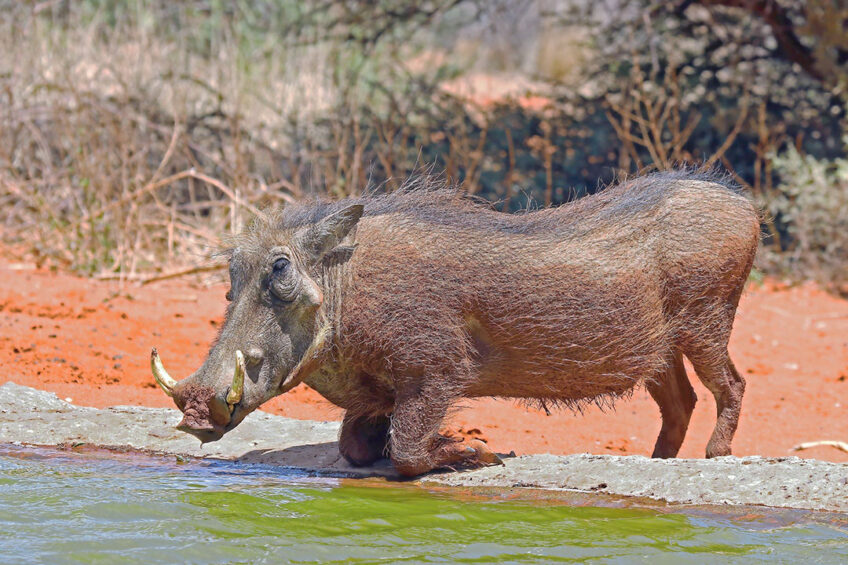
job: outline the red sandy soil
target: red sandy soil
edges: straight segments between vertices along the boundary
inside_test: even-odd
[[[149,350],[155,345],[172,375],[182,378],[199,366],[223,319],[225,286],[203,288],[184,281],[167,281],[144,286],[92,280],[41,270],[0,256],[0,383],[9,381],[54,392],[75,404],[99,407],[124,404],[169,407],[172,401],[154,386],[149,369]],[[733,446],[735,455],[787,456],[795,444],[817,440],[848,440],[848,302],[827,294],[811,283],[787,289],[768,282],[765,286],[750,285],[742,300],[730,346],[731,356],[748,383],[739,427]],[[484,439],[499,452],[566,454],[579,452],[650,455],[660,424],[658,408],[642,388],[629,400],[619,402],[613,412],[590,407],[582,415],[564,411],[546,412],[505,400],[485,399],[467,402],[451,418],[450,431]],[[303,385],[267,403],[262,409],[295,419],[339,420],[343,412]],[[701,458],[716,418],[713,398],[688,368],[699,399],[680,456]],[[804,457],[847,462],[848,454],[827,446],[796,453]]]

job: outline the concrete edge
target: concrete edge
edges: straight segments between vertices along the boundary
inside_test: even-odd
[[[468,471],[430,474],[415,481],[423,485],[571,491],[644,498],[678,504],[764,505],[773,507],[848,512],[848,465],[799,458],[727,457],[712,459],[680,459],[660,460],[634,456],[576,454],[572,455],[531,455],[505,459],[505,465]],[[129,449],[164,455],[219,459],[294,469],[324,476],[348,478],[382,477],[390,480],[399,478],[387,460],[368,468],[353,468],[339,455],[337,447],[338,423],[294,420],[261,412],[252,413],[238,428],[218,442],[201,447],[195,439],[174,429],[181,416],[177,410],[129,406],[117,406],[100,410],[66,403],[54,394],[8,382],[0,387],[0,443],[48,446],[84,444],[112,449]]]

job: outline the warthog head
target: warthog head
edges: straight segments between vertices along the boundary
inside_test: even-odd
[[[363,206],[354,203],[314,223],[303,222],[298,228],[280,228],[272,222],[257,222],[238,242],[230,252],[229,266],[230,284],[225,322],[203,365],[193,374],[179,382],[168,376],[155,349],[151,356],[151,367],[157,383],[175,402],[184,415],[177,428],[198,437],[204,443],[219,439],[265,401],[294,387],[314,368],[316,357],[328,340],[330,331],[322,307],[324,300],[318,268],[329,254],[333,252],[358,221],[363,211]]]

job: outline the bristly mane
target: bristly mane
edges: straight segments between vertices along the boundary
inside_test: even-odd
[[[742,195],[741,189],[728,174],[716,168],[701,172],[691,167],[682,167],[674,170],[659,172],[631,179],[625,178],[600,190],[596,193],[558,206],[534,210],[526,209],[510,214],[496,211],[491,203],[479,197],[467,194],[458,186],[448,184],[442,176],[426,172],[408,177],[398,189],[388,192],[384,186],[368,188],[363,195],[339,200],[316,199],[288,205],[281,210],[269,213],[267,219],[255,221],[244,233],[229,240],[223,254],[228,254],[235,247],[248,241],[252,233],[269,229],[292,230],[310,225],[353,204],[363,204],[365,218],[394,214],[416,221],[437,225],[496,231],[504,233],[531,235],[557,229],[561,234],[571,232],[575,236],[587,231],[591,226],[581,225],[580,218],[595,209],[604,217],[614,217],[621,222],[655,205],[668,192],[669,186],[679,181],[697,181],[721,185],[731,192]],[[552,217],[553,209],[573,212]]]

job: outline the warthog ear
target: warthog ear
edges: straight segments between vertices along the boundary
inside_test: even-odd
[[[303,247],[316,261],[321,259],[344,239],[359,220],[363,213],[365,207],[361,204],[353,204],[324,218],[307,229],[300,239],[300,243]]]

